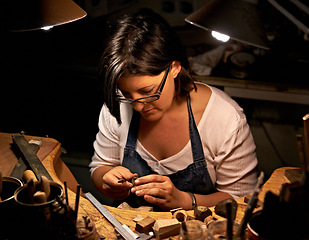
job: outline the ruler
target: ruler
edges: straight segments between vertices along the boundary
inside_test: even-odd
[[[84,194],[88,199],[100,212],[115,228],[116,231],[126,240],[133,240],[137,239],[141,240],[145,240],[149,239],[153,237],[153,234],[149,233],[148,235],[143,233],[139,234],[135,234],[127,225],[123,225],[112,215],[110,211],[106,208],[89,192]]]

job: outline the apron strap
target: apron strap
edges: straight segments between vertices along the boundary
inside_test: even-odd
[[[204,159],[204,152],[202,146],[202,144],[198,130],[195,122],[191,106],[191,101],[190,94],[188,94],[188,98],[187,102],[189,115],[189,126],[191,145],[193,157],[193,160],[196,161],[203,159]]]

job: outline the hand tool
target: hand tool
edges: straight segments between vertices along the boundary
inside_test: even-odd
[[[243,236],[246,226],[252,215],[252,213],[255,207],[258,200],[258,195],[261,190],[261,187],[264,181],[264,173],[265,172],[261,171],[256,185],[254,190],[248,203],[244,213],[244,216],[237,231],[235,235],[236,237],[241,236]]]
[[[48,172],[45,168],[40,160],[34,152],[29,148],[29,144],[22,134],[16,134],[12,135],[13,142],[19,151],[27,167],[29,167],[35,174],[38,180],[41,176],[45,176],[48,180],[54,181],[53,180]]]
[[[23,177],[26,170],[27,170],[27,166],[26,165],[21,157],[20,158],[19,156],[18,161],[15,165],[13,171],[12,171],[10,176],[13,177],[17,178],[20,180],[22,180]],[[28,146],[29,149],[35,154],[37,153],[42,143],[42,140],[30,140]],[[30,179],[28,179],[24,181],[26,181],[26,182]]]
[[[87,193],[85,193],[85,195],[88,199],[101,213],[115,228],[116,231],[121,234],[122,237],[126,240],[136,240],[134,239],[146,240],[151,238],[154,236],[149,233],[149,235],[143,233],[139,234],[135,234],[127,225],[123,225],[109,212],[107,208],[106,208],[89,192]]]

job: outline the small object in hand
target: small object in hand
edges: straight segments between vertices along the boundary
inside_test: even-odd
[[[135,187],[135,181],[137,178],[138,177],[133,177],[130,181]],[[127,179],[123,178],[121,179],[120,180],[119,178],[118,183],[122,183],[128,181]]]
[[[137,178],[138,177],[134,177],[131,179],[131,184],[132,182],[133,186],[137,185],[135,183],[135,181]]]
[[[126,179],[122,178],[123,179],[119,179],[118,182],[118,183],[122,183],[128,181]]]

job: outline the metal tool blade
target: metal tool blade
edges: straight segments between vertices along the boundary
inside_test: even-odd
[[[11,173],[10,176],[15,177],[21,180],[22,180],[24,172],[27,170],[27,167],[22,158],[20,157],[14,167],[14,168]],[[31,140],[27,143],[29,143],[29,147],[33,153],[34,154],[36,154],[38,151],[41,145],[42,140],[37,141],[33,141]]]
[[[115,228],[117,232],[119,232],[124,239],[129,240],[134,240],[136,239],[145,240],[149,239],[153,237],[154,236],[150,234],[148,235],[143,233],[139,234],[135,234],[130,228],[125,225],[123,225],[112,215],[110,211],[106,208],[89,192],[84,194],[88,199],[101,213]]]
[[[47,179],[53,181],[52,177],[50,175],[40,160],[37,156],[32,150],[33,149],[29,148],[29,144],[23,135],[17,134],[16,135],[12,135],[13,142],[19,151],[21,155],[21,156],[25,162],[26,166],[30,168],[34,173],[39,180],[41,176],[45,176]]]

